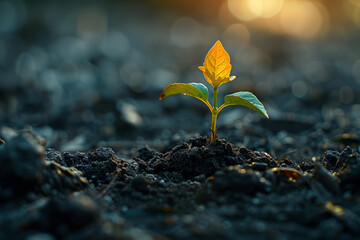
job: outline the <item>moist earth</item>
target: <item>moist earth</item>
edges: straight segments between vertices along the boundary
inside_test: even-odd
[[[296,161],[286,158],[276,159],[266,152],[255,151],[237,146],[221,138],[211,142],[205,137],[198,137],[178,144],[168,151],[160,152],[145,147],[138,150],[134,159],[123,159],[117,156],[111,148],[102,147],[88,152],[61,152],[50,148],[44,149],[41,139],[28,131],[23,131],[0,148],[1,160],[1,190],[0,194],[1,208],[0,227],[1,239],[270,239],[357,239],[360,234],[360,207],[358,198],[360,177],[360,155],[350,147],[346,147],[340,152],[330,150],[325,152],[322,158],[314,161]]]

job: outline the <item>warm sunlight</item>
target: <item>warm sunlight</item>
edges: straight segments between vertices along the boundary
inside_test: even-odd
[[[328,15],[327,11],[320,2],[307,0],[227,0],[228,7],[233,16],[241,21],[245,21],[255,25],[261,28],[269,29],[268,30],[301,38],[312,38],[317,36],[322,33],[326,26],[327,16]]]

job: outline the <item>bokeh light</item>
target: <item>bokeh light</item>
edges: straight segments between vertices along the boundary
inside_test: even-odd
[[[223,36],[225,41],[230,42],[236,42],[237,46],[242,46],[244,47],[248,45],[250,41],[250,35],[249,31],[245,25],[239,23],[235,23],[227,27],[224,32]]]
[[[170,30],[171,39],[175,45],[179,46],[180,47],[189,47],[193,46],[197,44],[199,40],[199,33],[201,29],[199,25],[193,18],[189,17],[181,17],[175,21]]]
[[[240,21],[247,22],[253,26],[270,31],[282,34],[290,35],[294,37],[311,39],[326,31],[329,22],[328,11],[321,2],[310,0],[250,0],[227,0],[227,6],[229,11],[234,17]],[[221,22],[228,22],[225,12],[225,8],[221,7],[219,11],[219,17]],[[352,14],[357,14],[352,12]]]
[[[278,13],[282,8],[283,6],[284,0],[247,0],[247,4],[249,9],[258,17],[268,18],[272,17]]]
[[[344,13],[345,16],[347,21],[350,21],[354,23],[356,25],[354,26],[360,27],[360,1],[354,0],[344,0],[343,2],[342,0],[342,5]]]
[[[90,41],[96,41],[102,38],[106,35],[107,31],[107,17],[105,13],[105,12],[98,8],[89,8],[85,9],[80,13],[78,17],[77,28],[79,37],[85,40]]]
[[[339,91],[339,100],[343,103],[348,104],[352,102],[354,98],[354,93],[351,87],[347,86],[343,86]]]
[[[20,1],[0,1],[0,35],[2,34],[11,32],[16,30],[20,28],[23,24],[26,19],[27,13],[25,5]]]
[[[100,48],[103,53],[108,57],[114,60],[119,59],[124,56],[129,52],[130,45],[129,41],[125,35],[120,32],[116,31],[112,31],[107,34],[101,42],[100,44]]]
[[[253,20],[259,16],[250,9],[250,8],[247,0],[228,0],[228,7],[231,13],[236,17],[241,20],[245,21],[249,21]]]
[[[293,95],[300,98],[305,96],[306,95],[308,91],[308,87],[307,86],[303,81],[299,80],[294,82],[293,83],[291,87],[291,88]]]
[[[320,10],[314,2],[303,0],[294,0],[286,2],[281,13],[281,24],[285,32],[291,35],[299,37],[310,38],[315,36],[320,33],[324,24],[323,16]]]

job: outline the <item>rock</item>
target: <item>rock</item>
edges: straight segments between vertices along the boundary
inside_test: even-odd
[[[78,135],[73,139],[69,141],[62,146],[61,147],[61,151],[67,152],[71,152],[83,150],[87,148],[86,144],[86,140],[85,136],[81,135]]]
[[[334,176],[325,168],[319,164],[316,164],[315,167],[312,177],[314,179],[318,182],[322,184],[324,188],[330,192],[335,196],[338,196],[340,193],[340,187],[338,179]]]
[[[354,193],[360,193],[360,158],[359,154],[349,147],[346,147],[340,154],[336,169],[340,169],[334,174],[340,179],[341,183],[342,190],[350,191]]]
[[[85,194],[78,194],[80,195],[75,195],[68,198],[54,198],[49,200],[46,205],[39,209],[38,218],[37,229],[53,234],[58,238],[63,238],[67,236],[71,233],[78,232],[85,229],[89,226],[94,227],[99,224],[100,218],[101,217],[99,208],[98,204],[94,201],[92,197]]]
[[[40,192],[46,196],[59,195],[67,195],[75,191],[84,190],[88,185],[87,179],[83,177],[83,173],[73,167],[69,168],[63,166],[53,161],[46,161],[46,165],[43,176],[43,179]]]
[[[50,234],[44,233],[37,233],[33,234],[27,237],[26,240],[56,240],[56,238]]]
[[[5,126],[4,126],[0,128],[0,133],[3,138],[7,140],[9,140],[14,137],[17,136],[18,136],[18,131],[15,130],[15,129]]]
[[[357,168],[360,167],[360,162],[358,157],[359,157],[356,153],[351,147],[347,146],[340,154],[336,163],[336,167],[335,170],[338,171],[342,169],[347,167],[347,164],[351,165],[353,168]]]
[[[21,195],[40,183],[45,163],[44,160],[44,140],[39,138],[30,131],[23,131],[9,140],[7,142],[0,150],[0,184],[5,188],[13,190],[13,194],[17,195]],[[0,199],[2,198],[0,192]]]
[[[329,150],[327,151],[326,151],[323,157],[322,162],[323,166],[327,169],[330,170],[334,170],[337,163],[339,157],[339,153],[337,151],[333,151]]]
[[[118,101],[116,104],[117,109],[119,112],[120,119],[123,124],[127,125],[127,129],[129,127],[133,127],[135,128],[140,126],[143,124],[143,120],[141,116],[139,115],[138,111],[135,106],[129,103],[122,101]]]

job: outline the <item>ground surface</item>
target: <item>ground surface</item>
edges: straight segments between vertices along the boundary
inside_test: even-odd
[[[328,150],[320,160],[298,161],[287,158],[275,159],[267,153],[237,147],[225,140],[217,140],[211,143],[204,137],[195,138],[177,145],[169,151],[161,153],[147,148],[140,149],[132,162],[117,157],[111,148],[100,148],[87,153],[78,152],[74,153],[60,152],[53,149],[44,149],[41,140],[29,132],[22,132],[7,142],[0,152],[2,169],[0,235],[1,239],[185,239],[339,239],[357,239],[360,233],[360,212],[359,197],[360,155],[349,146],[340,152]]]
[[[31,6],[19,1],[0,1],[1,6],[15,10],[2,12],[8,25],[0,26],[0,135],[6,144],[0,144],[0,239],[50,240],[55,239],[324,239],[360,239],[360,87],[360,55],[358,31],[347,33],[344,29],[314,41],[304,41],[250,29],[251,41],[248,46],[240,46],[228,41],[223,42],[231,57],[232,73],[238,76],[237,80],[221,86],[219,96],[241,90],[254,92],[264,104],[270,116],[269,121],[246,109],[231,107],[222,111],[218,120],[219,140],[208,142],[210,115],[200,101],[180,95],[158,102],[158,96],[167,84],[175,82],[204,82],[201,72],[197,70],[210,46],[218,39],[222,39],[221,27],[196,19],[200,29],[214,29],[203,33],[204,39],[186,48],[176,45],[170,36],[175,30],[169,26],[184,14],[173,9],[166,10],[149,5],[127,3],[89,6],[36,1]],[[105,30],[88,19],[108,22]],[[87,34],[89,20],[97,37]]]

